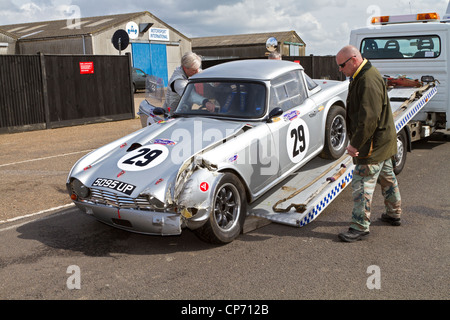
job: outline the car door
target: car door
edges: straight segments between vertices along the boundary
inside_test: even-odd
[[[317,128],[321,128],[320,118],[317,114],[317,109],[314,101],[308,98],[301,70],[295,70],[287,73],[271,81],[270,103],[270,110],[280,106],[284,113],[269,126],[272,132],[273,137],[277,142],[281,174],[302,166],[317,149],[319,145],[320,138],[319,132]]]
[[[140,69],[135,68],[133,71],[133,81],[135,82],[136,88],[137,89],[143,89],[145,88],[146,76],[145,72]]]

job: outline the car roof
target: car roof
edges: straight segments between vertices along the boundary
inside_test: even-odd
[[[251,60],[239,60],[220,64],[206,69],[189,78],[193,80],[208,79],[232,79],[255,80],[260,80],[264,81],[273,79],[280,75],[293,70],[303,70],[303,67],[297,63],[289,61],[262,59],[253,59]]]

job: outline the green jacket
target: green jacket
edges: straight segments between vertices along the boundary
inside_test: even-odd
[[[356,76],[357,77],[350,82],[347,100],[347,112],[346,121],[351,145],[359,151],[359,156],[353,159],[355,164],[374,164],[389,159],[397,153],[397,137],[390,104],[385,84],[378,70],[368,61]]]

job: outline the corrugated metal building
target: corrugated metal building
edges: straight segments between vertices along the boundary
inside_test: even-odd
[[[35,54],[39,52],[47,54],[73,54],[116,55],[120,52],[113,45],[111,40],[115,32],[120,29],[128,31],[130,39],[130,45],[125,49],[120,54],[131,53],[133,67],[142,69],[147,73],[164,79],[165,86],[167,85],[168,77],[180,63],[181,57],[184,53],[192,50],[191,39],[162,21],[150,13],[145,11],[141,12],[104,16],[18,24],[0,26],[0,54]]]
[[[5,31],[0,29],[0,54],[14,54],[15,52],[15,46],[16,40],[15,36]]]
[[[205,60],[228,59],[265,57],[269,53],[266,49],[266,42],[268,38],[275,37],[278,42],[278,51],[284,56],[304,56],[305,52],[306,44],[295,31],[287,31],[283,32],[276,32],[234,35],[192,38],[192,50],[198,54],[202,55]]]

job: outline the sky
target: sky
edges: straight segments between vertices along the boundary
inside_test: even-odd
[[[169,25],[188,37],[199,37],[285,31],[295,31],[306,44],[306,55],[334,55],[349,42],[349,36],[352,29],[367,26],[371,17],[381,15],[391,15],[424,12],[437,12],[442,17],[445,13],[450,0],[305,0],[131,0],[127,1],[121,0],[0,0],[0,25],[97,16],[125,13],[148,11]]]

